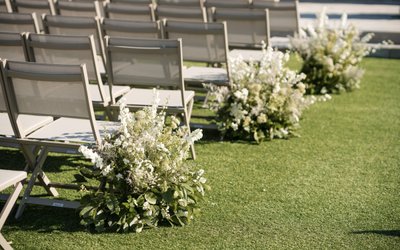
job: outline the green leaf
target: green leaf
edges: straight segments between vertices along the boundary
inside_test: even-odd
[[[87,206],[85,207],[81,210],[79,214],[81,215],[79,216],[86,217],[87,217],[89,212],[93,209],[93,206]]]
[[[155,205],[157,202],[157,198],[155,194],[150,192],[147,192],[145,195],[145,197],[146,201],[153,205]]]

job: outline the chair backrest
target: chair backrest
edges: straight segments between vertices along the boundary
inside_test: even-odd
[[[96,81],[99,87],[100,94],[104,103],[108,103],[109,101],[108,96],[106,96],[103,89],[103,85],[99,69],[96,58],[96,52],[94,39],[92,35],[88,36],[74,36],[56,35],[34,34],[26,34],[26,47],[28,54],[29,61],[34,62],[52,64],[58,64],[75,65],[86,64],[87,74],[89,80]]]
[[[14,5],[18,13],[30,13],[35,12],[39,14],[37,15],[48,14],[54,15],[56,14],[53,0],[14,0]]]
[[[11,60],[23,61],[27,60],[27,54],[25,48],[25,43],[22,34],[18,33],[17,33],[0,32],[0,58]]]
[[[185,22],[181,21],[172,21],[164,20],[163,25],[164,38],[171,39],[175,39],[182,38],[183,56],[183,60],[188,61],[214,63],[227,63],[227,57],[228,47],[226,22],[218,23]]]
[[[144,5],[136,5],[128,3],[117,3],[111,2],[113,3],[105,3],[104,8],[105,17],[112,19],[123,19],[133,21],[155,21],[155,16],[154,9],[152,4]]]
[[[249,1],[250,0],[210,0],[206,0],[204,4],[204,5],[207,9],[210,8],[214,7],[219,8],[249,8],[251,5]]]
[[[148,87],[171,87],[184,90],[182,71],[183,70],[182,61],[182,43],[180,39],[175,40],[159,39],[140,39],[114,38],[106,36],[107,70],[110,85],[126,85]]]
[[[158,20],[166,19],[170,20],[181,21],[190,21],[207,22],[207,16],[206,11],[204,7],[196,7],[188,6],[190,7],[183,6],[185,7],[179,7],[171,5],[159,5],[156,9],[156,16]]]
[[[1,119],[0,126],[0,145],[2,145],[1,140],[2,137],[19,136],[19,134],[15,127],[10,116],[9,104],[7,99],[6,98],[4,80],[2,71],[0,69],[0,121]],[[2,65],[3,61],[0,57],[0,65],[1,63]]]
[[[141,38],[161,38],[160,22],[158,21],[153,22],[149,21],[140,21],[118,20],[114,20],[105,18],[101,20],[101,30],[103,36],[107,35],[113,37]]]
[[[68,16],[92,17],[100,17],[102,16],[102,12],[100,3],[97,1],[86,2],[74,1],[59,0],[56,5],[56,10],[59,15]]]
[[[13,121],[16,125],[18,116],[22,114],[35,115],[47,115],[57,117],[64,117],[86,119],[90,121],[94,137],[97,143],[101,140],[96,126],[94,114],[91,101],[88,90],[88,80],[85,65],[66,65],[42,64],[29,62],[5,61],[1,67],[4,81],[3,82],[7,98],[9,102],[10,112]],[[21,137],[25,136],[19,131]],[[17,124],[17,130],[21,130]]]
[[[167,6],[184,7],[203,7],[204,5],[204,0],[157,0],[157,5],[162,6]]]
[[[140,5],[147,5],[153,3],[153,1],[151,0],[110,0],[110,2],[115,3],[126,3]]]
[[[7,12],[11,13],[12,11],[12,6],[10,0],[0,0],[0,12]]]
[[[262,41],[268,44],[269,42],[269,17],[268,10],[255,10],[247,8],[248,9],[221,9],[213,8],[212,18],[214,22],[227,21],[228,39],[230,49],[231,48],[260,48],[262,45]]]
[[[249,0],[228,0],[230,1],[222,0],[206,0],[204,4],[205,7],[207,11],[208,19],[211,23],[212,21],[212,9],[215,8],[221,9],[222,8],[232,9],[239,8],[250,8],[251,5]]]
[[[256,9],[263,9],[267,8],[269,11],[270,29],[270,33],[271,37],[276,37],[274,36],[280,37],[293,36],[294,34],[299,32],[299,20],[298,1],[278,2],[272,2],[257,0],[253,0],[252,6]]]
[[[101,37],[99,19],[94,17],[79,17],[61,16],[57,16],[43,15],[42,17],[44,28],[45,34],[66,35],[80,35],[84,36],[93,35],[95,39],[96,47],[96,51],[97,55],[101,56],[104,64],[104,45],[103,40]]]
[[[39,33],[39,27],[36,15],[36,13],[26,14],[28,13],[0,13],[0,31],[5,32],[14,32],[18,33],[27,32]]]

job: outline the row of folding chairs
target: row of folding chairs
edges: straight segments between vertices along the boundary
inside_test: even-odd
[[[228,61],[228,45],[226,23],[190,23],[175,21],[169,21],[165,20],[161,26],[159,22],[139,22],[119,20],[91,18],[89,17],[71,17],[44,15],[43,18],[45,33],[49,34],[64,35],[85,35],[92,34],[94,37],[96,52],[96,65],[98,65],[100,75],[104,75],[106,59],[103,36],[108,35],[114,37],[143,38],[166,38],[171,39],[182,38],[183,42],[183,57],[184,61],[189,61],[207,63],[211,65],[222,65],[222,67],[214,67],[196,66],[185,68],[184,73],[185,83],[196,89],[201,89],[204,82],[220,85],[230,85],[230,75]],[[4,14],[0,14],[0,29],[9,32],[39,32],[35,27],[35,18],[28,14],[23,14],[8,13]],[[17,55],[10,50],[4,49],[0,53],[0,57],[7,58],[12,58]],[[101,77],[93,77],[100,82]]]
[[[171,1],[165,0],[159,1],[156,8],[147,1],[128,1],[122,2],[114,1],[110,2],[106,1],[101,4],[97,1],[81,2],[59,1],[58,7],[58,11],[52,11],[51,0],[47,4],[42,0],[14,0],[17,2],[22,1],[18,12],[30,13],[35,12],[41,14],[58,14],[68,16],[91,16],[104,17],[114,19],[121,19],[143,21],[152,21],[165,19],[184,21],[217,22],[226,21],[228,24],[228,33],[233,35],[238,34],[237,23],[248,23],[257,21],[260,22],[266,22],[268,34],[273,37],[285,37],[288,35],[292,35],[299,30],[299,22],[298,1],[286,2],[259,1],[255,0],[251,2],[240,0],[229,1],[211,0],[204,3],[198,0],[176,1]],[[256,25],[250,29],[246,28],[241,31],[247,31],[247,34],[256,34],[260,32]],[[268,9],[268,19],[266,20],[265,13],[265,9]],[[23,1],[27,1],[27,5],[22,5]],[[233,43],[236,43],[232,37]]]
[[[20,147],[27,161],[27,169],[31,170],[32,174],[17,213],[17,218],[21,215],[27,203],[75,208],[80,204],[70,201],[41,199],[29,196],[37,179],[45,187],[48,193],[54,196],[58,194],[54,187],[62,187],[58,184],[53,185],[46,176],[42,168],[45,161],[50,151],[69,153],[75,153],[81,144],[98,145],[101,141],[102,135],[106,130],[115,129],[119,124],[111,121],[96,120],[94,113],[93,85],[89,83],[91,73],[89,69],[90,63],[63,64],[55,60],[58,54],[63,54],[59,60],[74,49],[83,55],[86,50],[95,55],[93,37],[76,37],[54,36],[39,34],[27,34],[24,41],[29,57],[34,56],[36,62],[28,62],[5,60],[1,60],[0,123],[0,142],[9,144],[14,143]],[[185,90],[183,79],[182,48],[182,39],[154,39],[150,40],[106,37],[106,48],[108,57],[109,81],[110,88],[117,86],[129,86],[135,81],[135,88],[130,88],[122,95],[128,108],[135,110],[152,105],[155,93],[150,87],[161,86],[166,88],[158,90],[160,106],[164,106],[169,113],[179,113],[183,115],[184,124],[189,127],[189,121],[193,104],[194,92]],[[193,144],[191,148],[192,157],[196,158]],[[66,49],[63,53],[59,51],[61,43]],[[118,112],[118,104],[109,106]],[[53,50],[52,54],[46,53],[42,50]]]

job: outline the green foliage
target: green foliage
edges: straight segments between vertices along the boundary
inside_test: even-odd
[[[330,102],[319,102],[304,112],[300,130],[302,137],[289,140],[276,140],[258,145],[236,142],[202,141],[196,145],[197,159],[195,163],[206,170],[208,184],[212,187],[212,192],[207,193],[207,199],[201,203],[201,218],[184,227],[159,227],[154,230],[145,230],[139,234],[102,233],[94,234],[82,229],[79,218],[74,210],[51,207],[28,205],[20,220],[15,220],[12,213],[0,232],[11,242],[14,249],[140,249],[341,249],[398,249],[400,242],[400,198],[399,194],[400,184],[400,107],[399,103],[400,87],[400,60],[367,58],[361,62],[366,71],[363,81],[363,89],[344,95],[335,95]],[[50,153],[43,169],[51,181],[68,183],[72,181],[78,165],[90,166],[90,162],[79,156]],[[0,147],[0,168],[22,170],[26,164],[19,150]],[[74,190],[59,189],[60,199],[79,200],[79,193]],[[42,196],[46,194],[42,188],[34,187],[33,195]]]
[[[209,104],[210,108],[217,113],[216,119],[220,129],[225,137],[235,139],[253,140],[259,143],[267,139],[280,138],[288,138],[293,135],[297,135],[295,131],[298,127],[302,112],[309,104],[308,100],[302,97],[305,91],[305,86],[301,81],[305,76],[289,69],[286,65],[289,59],[289,55],[278,51],[274,51],[269,47],[265,52],[260,62],[246,62],[241,58],[231,59],[230,64],[232,75],[232,84],[228,87],[219,87],[210,85],[211,93]]]
[[[372,34],[368,34],[361,38],[358,29],[353,25],[347,23],[347,16],[343,14],[341,27],[331,27],[327,15],[323,12],[319,17],[316,27],[311,26],[301,30],[300,34],[291,39],[291,44],[295,51],[297,51],[303,60],[303,65],[300,71],[306,75],[305,83],[308,94],[315,94],[338,93],[345,91],[351,91],[360,87],[360,82],[364,72],[359,66],[364,56],[368,55],[373,49],[365,43],[371,39]]]
[[[190,164],[185,160],[190,145],[202,137],[201,131],[196,131],[188,135],[185,128],[179,127],[179,122],[174,116],[166,123],[164,112],[157,113],[157,105],[131,114],[125,105],[121,105],[120,115],[121,127],[116,131],[105,136],[104,142],[96,149],[90,149],[81,145],[80,151],[96,165],[92,168],[83,168],[81,172],[83,177],[98,180],[101,184],[100,189],[96,191],[90,191],[84,190],[85,194],[81,200],[81,224],[98,232],[109,231],[127,232],[132,230],[140,233],[144,227],[156,227],[161,223],[166,223],[182,226],[188,224],[200,210],[198,204],[202,199],[208,186],[205,184],[206,180],[203,176],[204,170],[193,171]]]

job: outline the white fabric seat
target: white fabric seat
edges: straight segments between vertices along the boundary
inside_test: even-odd
[[[224,68],[201,67],[200,67],[195,66],[184,69],[183,74],[185,81],[186,82],[190,84],[192,82],[197,83],[201,82],[202,83],[212,83],[218,85],[229,85],[229,79],[227,70]]]
[[[20,115],[17,120],[22,130],[23,130],[28,134],[47,124],[48,124],[53,121],[53,118],[49,116],[26,115],[25,115]],[[10,136],[14,136],[14,132],[10,121],[7,113],[0,113],[0,124],[1,122],[0,131],[0,135]]]
[[[26,137],[26,138],[31,139],[47,140],[58,141],[64,141],[74,143],[95,143],[95,140],[90,123],[87,119],[67,118],[59,118],[53,122],[48,125],[37,130]],[[96,121],[101,136],[103,137],[106,132],[110,132],[109,133],[118,129],[119,124],[114,122],[104,121]]]
[[[151,89],[141,89],[133,88],[123,97],[127,100],[135,100],[134,105],[133,103],[129,106],[140,108],[140,107],[151,106],[154,98],[154,91]],[[160,106],[166,106],[170,108],[182,108],[181,93],[174,90],[158,90],[158,96],[160,100]],[[184,98],[186,102],[185,105],[189,104],[190,100],[192,100],[194,96],[194,91],[184,91]]]

